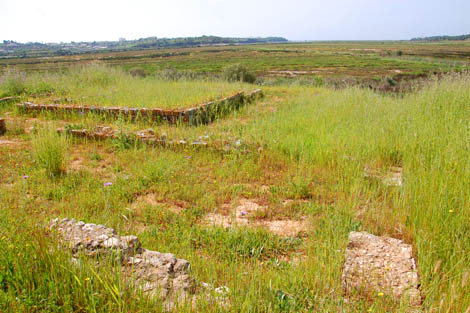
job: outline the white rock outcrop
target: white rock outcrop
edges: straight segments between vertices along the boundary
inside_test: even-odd
[[[421,297],[419,289],[419,278],[416,264],[412,254],[412,246],[405,243],[400,240],[392,238],[375,236],[365,232],[351,232],[349,236],[349,243],[346,250],[346,258],[343,269],[342,280],[343,288],[347,296],[362,293],[380,295],[388,295],[400,300],[406,301],[415,306],[421,304]]]
[[[74,255],[81,253],[91,257],[108,256],[116,258],[121,264],[120,268],[125,279],[151,296],[159,296],[165,300],[165,307],[172,308],[176,302],[187,301],[193,301],[196,289],[195,281],[190,277],[189,271],[190,263],[182,259],[178,259],[172,254],[153,251],[142,248],[137,236],[118,236],[115,231],[102,225],[90,224],[65,218],[61,220],[55,219],[50,225],[50,229],[57,231],[63,245],[70,249]]]

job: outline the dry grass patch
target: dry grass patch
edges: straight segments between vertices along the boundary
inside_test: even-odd
[[[114,181],[116,178],[113,168],[117,163],[117,158],[115,154],[112,150],[106,148],[106,146],[98,143],[76,142],[73,146],[73,151],[71,154],[69,163],[67,167],[69,171],[73,172],[86,171],[104,180],[110,180]]]

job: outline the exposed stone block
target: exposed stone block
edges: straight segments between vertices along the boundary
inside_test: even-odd
[[[77,222],[73,219],[56,219],[51,223],[50,228],[57,231],[62,243],[75,255],[81,252],[88,256],[109,256],[116,257],[123,264],[120,268],[129,285],[135,286],[151,296],[156,296],[164,298],[167,307],[173,307],[176,301],[192,301],[196,290],[196,285],[189,272],[190,265],[188,261],[176,258],[173,254],[154,251],[144,249],[136,236],[118,236],[115,231],[102,225],[88,224],[81,221]]]
[[[365,232],[351,232],[349,236],[349,243],[346,250],[346,258],[343,270],[342,279],[342,284],[346,295],[363,294],[374,295],[388,295],[397,299],[406,301],[415,306],[421,304],[421,298],[419,288],[419,279],[416,264],[412,254],[412,247],[398,239],[374,236]]]

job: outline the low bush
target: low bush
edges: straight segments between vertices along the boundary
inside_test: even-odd
[[[135,77],[146,77],[148,74],[146,70],[141,68],[132,68],[128,70],[128,72],[129,74]]]
[[[155,78],[167,81],[189,80],[194,80],[200,78],[202,78],[197,73],[189,71],[181,71],[174,69],[176,68],[168,67],[156,73]]]
[[[254,83],[256,80],[256,76],[245,67],[244,65],[240,64],[233,64],[224,68],[224,76],[227,81],[233,82],[237,81],[249,83]]]

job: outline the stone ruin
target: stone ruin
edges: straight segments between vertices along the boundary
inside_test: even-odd
[[[194,305],[197,295],[201,288],[205,288],[206,292],[202,294],[206,300],[211,301],[210,294],[211,289],[215,292],[216,297],[211,299],[223,304],[227,301],[223,296],[220,288],[210,288],[208,284],[202,283],[199,287],[189,274],[190,263],[185,260],[176,258],[173,254],[156,252],[142,248],[139,239],[135,236],[118,236],[114,230],[101,225],[90,224],[66,218],[61,220],[56,219],[51,222],[50,229],[58,233],[61,244],[72,252],[74,263],[78,262],[77,256],[81,253],[87,256],[96,258],[99,265],[99,257],[111,257],[120,263],[121,272],[128,285],[140,288],[143,292],[151,297],[157,297],[163,300],[166,309],[172,309],[178,304],[189,303]]]
[[[74,129],[67,126],[57,128],[58,133],[73,137],[101,141],[99,140],[118,139],[125,137],[132,142],[140,142],[153,147],[176,148],[180,147],[205,148],[216,150],[222,152],[228,152],[234,150],[239,152],[254,151],[262,151],[263,147],[256,144],[242,143],[241,139],[231,138],[221,141],[217,141],[212,140],[208,143],[209,135],[199,136],[196,140],[188,141],[184,139],[176,139],[174,140],[168,139],[165,133],[160,135],[155,133],[152,129],[141,130],[134,133],[127,132],[127,133],[105,126],[98,126],[92,129]]]
[[[4,119],[0,119],[0,136],[4,135],[6,132],[6,124]]]
[[[352,297],[359,294],[372,295],[387,295],[398,300],[402,300],[414,306],[419,306],[422,301],[419,289],[419,278],[416,264],[412,254],[412,247],[397,239],[386,237],[380,237],[369,234],[365,232],[351,232],[349,236],[349,243],[346,250],[346,258],[343,269],[342,279],[342,283],[345,294]]]
[[[123,133],[119,130],[116,130],[110,127],[104,126],[98,126],[93,129],[77,129],[57,128],[57,133],[64,133],[70,136],[81,138],[85,138],[93,140],[98,140],[117,139],[123,136],[127,137],[130,139],[144,143],[151,146],[160,146],[164,147],[177,146],[183,146],[187,145],[194,146],[207,146],[207,142],[204,141],[204,136],[199,137],[196,141],[190,142],[183,140],[167,140],[166,135],[159,136],[151,129],[142,130],[135,133]]]
[[[262,90],[257,89],[247,93],[243,92],[239,92],[231,96],[197,105],[191,108],[180,110],[167,110],[156,108],[139,108],[117,107],[104,107],[81,105],[55,104],[37,104],[29,102],[16,104],[21,111],[27,112],[50,111],[58,113],[88,113],[103,114],[115,118],[123,116],[133,119],[140,117],[149,119],[155,121],[166,121],[172,124],[181,122],[193,125],[208,123],[216,119],[216,118],[242,106],[250,103],[264,96]]]
[[[8,97],[0,98],[0,103],[8,103],[19,98],[18,96],[10,96]]]
[[[228,287],[215,288],[209,284],[203,283],[198,284],[190,275],[190,263],[185,260],[176,258],[173,254],[156,252],[142,248],[141,244],[136,236],[118,236],[114,230],[101,225],[87,224],[83,222],[65,218],[61,220],[55,218],[50,225],[50,229],[57,231],[62,246],[72,251],[74,263],[79,264],[77,257],[81,254],[95,258],[98,264],[103,257],[119,262],[122,275],[128,286],[135,286],[151,297],[162,299],[165,309],[170,310],[175,308],[179,304],[187,303],[193,306],[198,298],[221,305],[227,309],[229,305],[227,297]],[[353,299],[357,296],[364,296],[374,297],[386,295],[405,302],[414,307],[420,306],[422,299],[419,288],[419,279],[416,264],[412,254],[412,247],[398,239],[374,236],[365,232],[351,232],[349,236],[349,243],[346,250],[346,258],[341,279],[344,292],[347,298]]]

